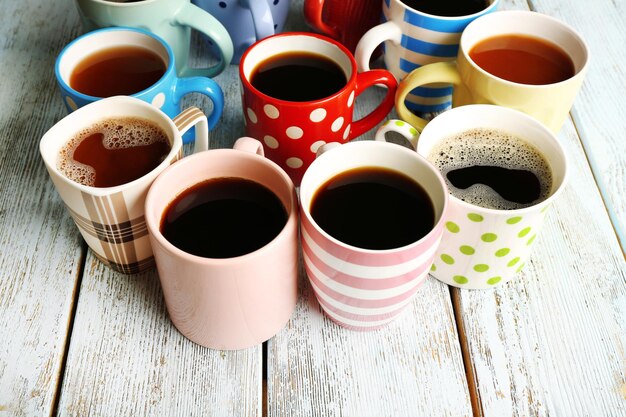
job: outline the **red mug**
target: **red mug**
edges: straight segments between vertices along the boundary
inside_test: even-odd
[[[357,66],[353,55],[339,42],[321,35],[299,32],[288,32],[262,39],[247,49],[241,59],[239,72],[243,91],[242,103],[246,134],[263,142],[266,155],[284,169],[298,186],[306,169],[314,161],[318,147],[331,142],[344,143],[372,129],[386,117],[393,107],[397,82],[390,72],[380,69],[357,73]],[[346,82],[339,90],[326,97],[308,101],[290,101],[273,97],[262,92],[252,85],[251,79],[259,65],[285,55],[298,53],[316,56],[333,62],[344,75]],[[355,102],[358,96],[369,87],[382,84],[387,87],[386,95],[376,109],[359,120],[353,121]],[[308,87],[309,79],[302,79],[302,88]]]
[[[357,45],[362,36],[370,29],[380,23],[382,14],[382,2],[375,0],[304,0],[304,14],[306,22],[314,29],[340,42],[354,54]]]

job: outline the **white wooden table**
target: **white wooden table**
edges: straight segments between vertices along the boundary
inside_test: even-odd
[[[591,47],[591,67],[570,116],[559,136],[571,159],[570,185],[548,216],[546,227],[528,265],[513,282],[494,291],[456,290],[430,277],[406,312],[386,329],[368,333],[350,332],[332,323],[322,314],[303,272],[298,306],[287,326],[264,345],[236,352],[207,350],[183,338],[168,319],[156,271],[127,277],[102,266],[86,247],[48,177],[37,148],[42,134],[66,114],[54,80],[53,64],[62,47],[83,32],[73,3],[69,1],[1,0],[0,9],[0,416],[420,416],[626,416],[626,132],[626,0],[502,0],[500,9],[531,9],[562,19],[580,31]],[[243,132],[236,66],[215,78],[224,90],[227,104],[223,118],[211,136],[211,148],[230,147]],[[302,16],[302,0],[293,0],[288,29],[308,30]],[[358,102],[357,110],[363,115],[383,94],[375,89]],[[198,64],[207,58],[196,36],[194,54]],[[192,97],[189,103],[209,107],[202,97]],[[372,139],[373,131],[362,138]]]

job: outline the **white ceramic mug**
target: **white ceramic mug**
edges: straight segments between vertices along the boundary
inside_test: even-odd
[[[385,134],[390,131],[398,132],[411,142],[419,154],[428,159],[433,157],[433,151],[444,140],[454,135],[474,129],[495,129],[515,136],[538,150],[548,163],[551,172],[552,182],[547,198],[524,208],[509,210],[486,208],[463,201],[451,194],[450,204],[442,240],[434,260],[431,275],[443,282],[460,288],[475,289],[492,288],[510,281],[525,265],[538,236],[548,209],[560,195],[565,187],[567,178],[567,160],[565,152],[558,140],[548,128],[528,115],[512,109],[493,105],[468,105],[452,109],[437,116],[427,124],[419,137],[415,128],[403,121],[390,120],[377,131],[376,140],[385,140]]]
[[[88,245],[99,259],[114,269],[124,273],[136,273],[152,267],[154,262],[144,216],[144,201],[149,187],[154,179],[171,164],[182,157],[182,134],[196,125],[195,151],[207,150],[208,146],[208,126],[206,116],[198,109],[194,107],[188,108],[172,120],[163,112],[151,105],[137,98],[122,96],[117,96],[100,100],[87,105],[66,116],[45,133],[40,142],[40,151],[49,174],[59,194]],[[60,151],[76,134],[105,119],[134,117],[147,120],[159,126],[169,137],[171,150],[161,163],[149,173],[128,183],[112,187],[95,187],[83,185],[68,178],[57,167]]]

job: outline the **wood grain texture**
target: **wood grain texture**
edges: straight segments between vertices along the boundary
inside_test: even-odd
[[[98,262],[90,252],[83,278],[58,412],[62,416],[225,416],[253,416],[261,414],[262,346],[234,352],[207,349],[193,343],[180,334],[168,318],[156,270],[133,276],[126,276],[115,273]],[[244,134],[238,82],[238,66],[231,65],[215,79],[224,91],[225,106],[222,118],[210,135],[210,149],[232,147],[236,139]],[[193,36],[192,65],[208,64],[211,60],[200,37]],[[213,111],[211,102],[202,95],[194,93],[184,98],[183,107],[195,105],[207,112]],[[193,143],[185,146],[186,155],[192,152]]]
[[[78,231],[69,217],[49,178],[39,153],[39,138],[66,113],[57,91],[52,68],[57,53],[67,40],[76,35],[73,23],[75,17],[70,11],[73,5],[61,3],[55,6],[38,1],[0,2],[0,335],[0,416],[40,416],[49,414],[54,404],[74,298],[84,248]]]
[[[90,251],[82,283],[58,410],[59,416],[236,416],[260,416],[261,402],[261,347],[238,351],[216,351],[192,343],[179,333],[168,318],[156,270],[131,276],[115,273],[98,261]]]
[[[454,290],[455,305],[462,322],[461,330],[466,340],[483,416],[626,416],[626,399],[624,393],[626,381],[626,266],[611,226],[574,129],[569,120],[559,136],[569,157],[570,171],[569,185],[547,216],[543,231],[533,250],[530,261],[513,281],[495,291]]]
[[[456,313],[460,320],[460,329],[475,385],[469,386],[478,397],[481,414],[487,416],[626,416],[626,265],[593,176],[600,181],[606,173],[622,184],[620,191],[609,197],[619,206],[624,204],[623,177],[625,166],[623,143],[612,132],[624,132],[624,101],[617,88],[610,91],[609,84],[625,85],[619,71],[607,73],[607,68],[615,66],[616,55],[609,55],[610,45],[620,37],[614,32],[623,32],[623,14],[615,2],[604,1],[595,3],[593,7],[577,7],[557,1],[530,1],[532,9],[561,19],[579,31],[589,44],[600,68],[592,67],[573,108],[575,127],[569,119],[558,136],[569,157],[570,167],[569,184],[561,198],[552,209],[529,263],[515,280],[494,292],[453,290]],[[586,158],[597,152],[616,152],[605,160],[606,166],[593,166],[593,175]],[[500,9],[527,9],[524,3],[504,1]]]
[[[268,342],[268,416],[354,416],[367,417],[431,415],[436,416],[468,416],[472,413],[463,364],[448,287],[430,277],[418,293],[415,301],[408,306],[401,316],[384,329],[372,332],[355,332],[343,329],[328,319],[321,311],[303,269],[301,269],[300,298],[296,311],[285,329]],[[384,89],[372,88],[356,99],[355,118],[363,117],[382,101]],[[292,30],[308,30],[301,14],[302,0],[292,1],[292,14],[289,21]],[[355,140],[373,140],[374,129]]]
[[[576,7],[559,0],[532,1],[533,10],[553,16],[567,23],[580,33],[590,48],[590,64],[588,73],[572,109],[571,113],[576,130],[583,144],[584,150],[621,243],[622,252],[626,251],[626,141],[624,137],[626,130],[626,60],[623,50],[626,39],[626,2],[618,0],[597,0],[587,6]]]

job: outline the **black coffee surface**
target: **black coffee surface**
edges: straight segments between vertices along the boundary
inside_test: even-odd
[[[538,199],[541,194],[541,185],[539,180],[535,174],[529,170],[519,169],[509,169],[497,166],[472,166],[463,168],[452,170],[447,173],[447,177],[453,186],[460,189],[466,189],[475,184],[483,184],[491,188],[503,198],[510,202],[523,204],[530,203]]]
[[[472,14],[477,13],[485,9],[490,5],[489,1],[483,0],[400,0],[406,5],[413,9],[432,15],[450,17],[471,15]]]
[[[417,183],[403,174],[383,168],[369,167],[350,170],[333,177],[319,188],[313,197],[310,209],[312,217],[325,232],[342,242],[359,248],[380,250],[398,248],[415,242],[426,235],[434,226],[435,214],[433,205],[425,190]]]
[[[321,55],[302,52],[294,52],[277,55],[263,62],[253,70],[250,80],[252,85],[264,94],[274,98],[287,101],[302,102],[317,100],[331,96],[342,89],[347,83],[346,76],[337,63]]]
[[[247,254],[263,247],[275,238],[285,226],[288,217],[286,210],[277,196],[264,186],[253,181],[239,178],[216,178],[197,184],[181,193],[166,209],[161,222],[161,232],[168,241],[181,250],[194,255],[209,258],[229,258]]]
[[[550,196],[553,182],[552,170],[546,157],[533,145],[519,137],[497,129],[476,128],[467,130],[443,139],[430,152],[427,158],[441,171],[452,195],[468,203],[489,209],[508,210],[524,208],[543,201]]]

